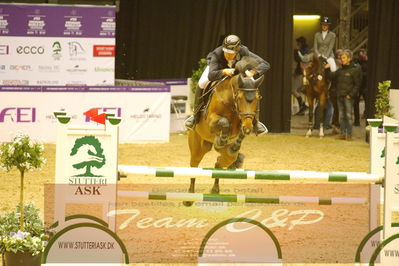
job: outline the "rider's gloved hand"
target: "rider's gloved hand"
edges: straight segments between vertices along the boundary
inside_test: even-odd
[[[235,71],[235,69],[233,68],[225,68],[227,69],[223,69],[222,72],[223,75],[232,76],[234,75]]]
[[[257,74],[257,71],[253,70],[246,70],[245,73],[247,77],[251,78]]]

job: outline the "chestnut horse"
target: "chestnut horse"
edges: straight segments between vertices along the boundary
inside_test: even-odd
[[[213,146],[219,155],[213,168],[226,168],[233,169],[242,167],[244,156],[239,152],[243,138],[252,132],[254,120],[256,117],[256,113],[258,101],[261,97],[258,89],[263,80],[263,76],[255,80],[254,79],[245,77],[245,70],[253,69],[257,65],[257,61],[253,57],[244,56],[235,66],[237,74],[232,77],[225,77],[213,90],[206,113],[202,112],[198,123],[193,130],[188,132],[188,142],[191,156],[190,163],[190,167],[198,167],[205,154],[210,151]],[[219,193],[219,181],[216,177],[211,193]],[[194,193],[195,189],[195,178],[191,178],[191,182],[189,192]],[[191,206],[193,202],[183,202],[187,206]]]
[[[306,95],[309,107],[309,111],[308,130],[305,137],[310,137],[312,134],[313,123],[314,107],[314,102],[316,98],[319,102],[320,118],[320,123],[319,136],[322,137],[324,136],[324,130],[323,125],[325,113],[328,97],[328,91],[330,86],[330,82],[326,78],[326,71],[323,64],[319,58],[314,54],[313,54],[310,62],[306,63],[300,63],[303,71],[304,81],[303,80]]]

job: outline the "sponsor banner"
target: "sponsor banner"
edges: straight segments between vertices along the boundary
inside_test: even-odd
[[[115,67],[114,68],[115,59],[114,55],[115,39],[109,39],[83,38],[75,39],[69,38],[35,37],[28,38],[22,37],[6,37],[6,44],[0,45],[0,56],[1,60],[0,71],[0,85],[105,85],[114,85]],[[11,80],[21,80],[21,74],[23,74],[23,80],[27,80],[28,83],[8,82]]]
[[[115,38],[116,23],[114,6],[79,6],[73,5],[69,6],[65,5],[36,5],[14,4],[0,4],[0,36],[22,36],[69,37],[104,38]]]
[[[58,86],[0,86],[1,100],[0,106],[0,126],[3,133],[0,137],[0,141],[9,141],[10,137],[18,130],[26,132],[34,138],[47,142],[56,142],[56,126],[57,122],[52,111],[64,109],[72,118],[72,124],[94,124],[82,114],[86,111],[93,108],[98,108],[99,112],[111,112],[122,118],[120,125],[120,142],[169,142],[170,122],[170,86],[134,87],[110,87],[104,86],[82,87],[76,86],[72,87]]]
[[[160,82],[167,85],[187,85],[187,79],[161,79],[157,80],[149,80],[147,81],[156,82]]]
[[[2,40],[0,46],[0,55],[1,63],[5,65],[5,70],[0,70],[0,85],[114,85],[115,75],[115,30],[116,26],[115,13],[115,7],[111,6],[104,7],[100,6],[83,6],[7,4],[0,4],[0,35]]]
[[[96,57],[115,57],[115,46],[113,45],[94,45],[93,48],[93,56]]]

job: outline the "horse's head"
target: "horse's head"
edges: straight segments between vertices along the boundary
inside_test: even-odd
[[[311,79],[313,76],[322,75],[324,74],[324,69],[323,64],[319,57],[317,57],[317,55],[313,53],[313,54],[308,55],[311,57],[308,57],[309,61],[304,63],[302,61],[301,66],[303,73],[303,74],[306,78]]]
[[[262,98],[259,92],[259,87],[263,81],[264,75],[255,80],[251,78],[243,78],[241,74],[239,74],[237,80],[238,88],[236,88],[234,96],[235,107],[238,113],[241,124],[242,129],[245,134],[251,134],[253,127],[253,121],[256,115],[257,107],[258,100]]]

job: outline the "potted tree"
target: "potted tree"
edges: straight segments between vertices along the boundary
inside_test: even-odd
[[[391,82],[392,81],[388,80],[387,81],[379,82],[378,87],[378,93],[376,97],[375,106],[376,112],[374,117],[382,119],[384,115],[386,116],[393,117],[392,110],[392,106],[390,105],[389,92]]]
[[[19,203],[14,210],[5,214],[0,217],[0,253],[5,254],[2,266],[16,266],[23,265],[36,266],[41,264],[41,252],[43,252],[48,239],[47,235],[45,233],[45,228],[41,219],[39,209],[34,206],[33,203],[28,203],[24,205],[24,231],[20,231],[20,217],[21,211]]]
[[[40,265],[40,261],[41,253],[44,249],[45,242],[44,227],[39,215],[39,210],[30,205],[24,205],[24,179],[25,173],[31,170],[40,168],[45,162],[43,155],[43,145],[32,141],[28,135],[21,133],[17,133],[12,142],[8,142],[0,144],[0,167],[7,171],[16,168],[20,174],[20,201],[15,211],[6,214],[0,218],[0,252],[5,255],[5,261],[7,266]]]

